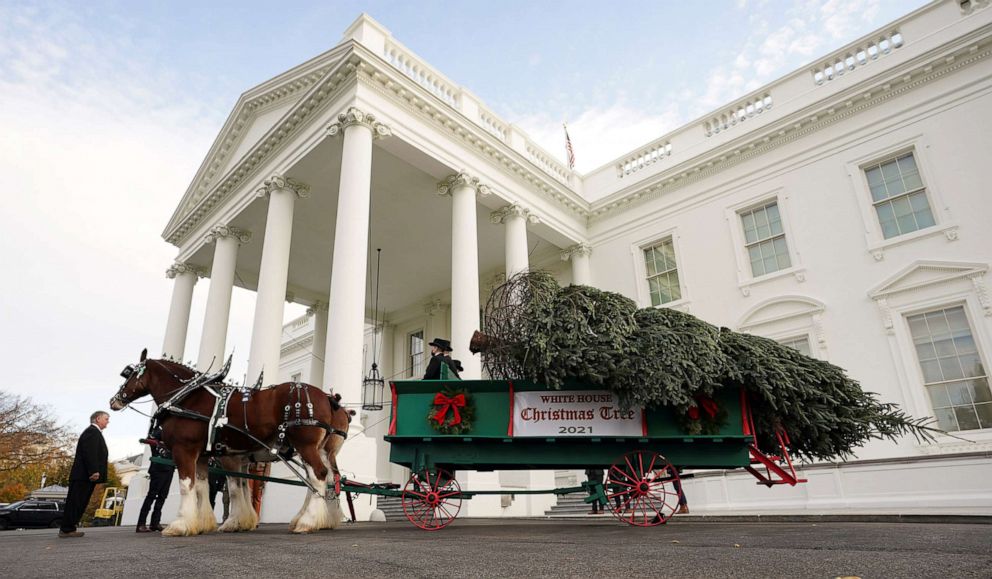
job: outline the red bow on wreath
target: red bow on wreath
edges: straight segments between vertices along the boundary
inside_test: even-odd
[[[718,407],[715,401],[708,397],[701,396],[696,398],[697,406],[691,406],[687,412],[687,416],[692,420],[700,420],[700,407],[710,420],[717,418]]]
[[[445,417],[450,408],[454,414],[449,426],[460,424],[462,420],[460,413],[458,409],[466,406],[465,394],[459,394],[453,397],[449,397],[443,393],[439,392],[434,396],[433,405],[442,407],[434,414],[434,420],[443,425]]]

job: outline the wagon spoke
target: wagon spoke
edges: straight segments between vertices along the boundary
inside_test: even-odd
[[[634,483],[638,482],[631,476],[626,472],[621,469],[615,465],[611,465],[611,472],[616,472],[622,475],[629,480]],[[611,479],[618,482],[617,479]]]
[[[649,466],[646,472],[654,472],[654,465],[657,460],[659,456],[657,453],[653,453],[651,457],[651,461]]]

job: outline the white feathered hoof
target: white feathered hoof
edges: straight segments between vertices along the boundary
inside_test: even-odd
[[[168,525],[161,533],[164,536],[169,536],[173,537],[182,536],[191,536],[200,534],[200,532],[195,525],[191,525],[186,521],[182,519],[177,519]]]

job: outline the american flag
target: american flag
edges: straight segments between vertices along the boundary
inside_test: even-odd
[[[563,126],[565,132],[566,142],[565,146],[567,159],[570,171],[574,169],[575,161],[575,156],[572,144],[569,135],[567,131],[567,127],[564,123]]]

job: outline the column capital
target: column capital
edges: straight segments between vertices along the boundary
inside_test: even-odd
[[[335,136],[340,133],[343,133],[344,129],[350,126],[359,125],[366,127],[372,132],[374,138],[384,138],[392,135],[391,129],[386,125],[378,121],[375,115],[371,113],[367,113],[355,107],[349,107],[347,111],[337,114],[337,121],[327,127],[327,131],[330,136]]]
[[[481,183],[477,177],[471,176],[464,172],[461,172],[451,175],[437,184],[437,193],[442,196],[450,196],[453,190],[460,187],[467,187],[472,188],[478,195],[485,196],[491,194],[492,192],[489,186]]]
[[[205,277],[206,273],[203,268],[183,262],[174,262],[166,271],[166,278],[173,279],[182,274],[191,273],[195,274],[198,278]]]
[[[287,191],[293,193],[300,198],[308,198],[310,195],[310,189],[309,185],[297,180],[277,174],[274,174],[263,182],[263,184],[256,191],[257,197],[267,197],[274,191]]]
[[[307,316],[313,316],[318,313],[327,313],[329,308],[327,303],[319,301],[315,301],[306,311]]]
[[[531,211],[516,203],[513,203],[491,213],[490,218],[491,222],[495,224],[501,224],[506,222],[506,220],[512,217],[519,217],[524,219],[530,223],[537,223],[541,220],[537,216],[532,214]]]
[[[252,233],[247,230],[226,225],[217,225],[212,228],[206,236],[205,240],[207,244],[213,243],[222,238],[234,238],[242,245],[248,243],[252,237]]]
[[[578,256],[587,256],[591,255],[592,250],[591,246],[585,243],[578,243],[562,250],[560,254],[562,261],[568,261],[573,255]]]

